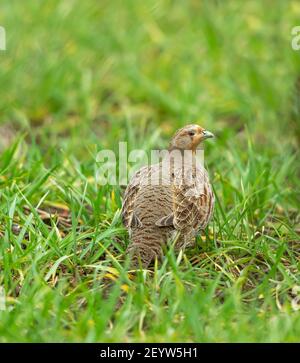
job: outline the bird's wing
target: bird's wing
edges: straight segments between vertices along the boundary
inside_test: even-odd
[[[162,227],[173,225],[176,230],[183,230],[187,228],[191,228],[196,229],[205,228],[211,217],[213,211],[214,197],[208,178],[207,172],[203,168],[196,171],[194,169],[187,170],[183,177],[180,170],[180,175],[175,175],[173,187],[173,213],[160,219],[156,223],[156,225]]]
[[[121,213],[123,225],[127,228],[138,227],[142,226],[140,221],[134,212],[134,208],[136,197],[142,186],[149,174],[149,167],[145,166],[136,172],[131,179],[125,191],[123,201]]]
[[[174,225],[176,229],[181,230],[191,226],[193,229],[205,228],[211,216],[214,202],[214,198],[206,170],[202,168],[191,169],[187,171],[185,175],[179,179],[179,183],[174,183]]]

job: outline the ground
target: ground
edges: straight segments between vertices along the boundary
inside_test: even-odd
[[[299,171],[300,117],[300,52],[291,48],[291,29],[299,24],[300,6],[298,1],[151,1],[50,1],[44,2],[7,0],[1,2],[0,25],[6,29],[7,50],[0,54],[0,341],[44,342],[145,341],[187,341],[204,342],[273,341],[293,342],[300,340],[300,264]],[[127,233],[119,220],[123,186],[100,186],[95,178],[97,171],[96,154],[101,149],[118,150],[118,141],[127,141],[129,150],[140,148],[147,150],[166,147],[173,131],[190,122],[198,123],[217,135],[216,139],[206,145],[205,160],[216,195],[214,220],[198,239],[196,247],[176,256],[170,248],[162,264],[134,276],[129,274],[123,253],[129,241]],[[107,285],[113,287],[105,299],[101,293]]]

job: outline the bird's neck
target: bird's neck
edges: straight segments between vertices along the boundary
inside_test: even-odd
[[[165,161],[168,160],[176,167],[185,165],[186,166],[195,166],[196,164],[196,154],[195,150],[193,150],[187,149],[187,150],[174,147],[170,147],[168,150],[169,152]]]
[[[176,151],[176,152],[181,154],[183,157],[185,153],[187,153],[191,152],[194,157],[196,153],[196,149],[183,149],[176,147],[172,145],[168,148],[168,152]]]

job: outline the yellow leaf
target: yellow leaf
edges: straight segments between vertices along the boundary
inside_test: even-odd
[[[129,289],[129,286],[127,284],[123,284],[122,283],[121,288],[124,292],[128,293]]]
[[[114,274],[108,273],[103,276],[107,278],[108,278],[114,281],[116,281],[116,276],[112,275]]]

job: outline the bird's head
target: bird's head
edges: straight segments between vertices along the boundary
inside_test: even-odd
[[[170,143],[169,150],[173,150],[177,149],[182,150],[190,150],[195,151],[197,147],[200,143],[206,139],[214,137],[214,135],[200,126],[198,125],[192,124],[184,127],[178,130],[172,138]]]

